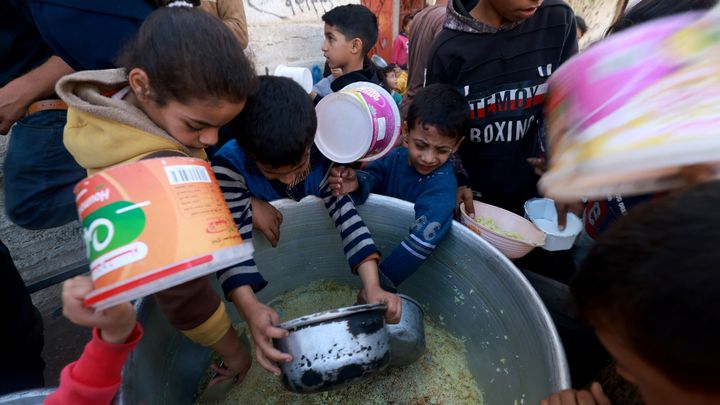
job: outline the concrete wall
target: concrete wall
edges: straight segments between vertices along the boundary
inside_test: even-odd
[[[321,17],[325,12],[337,6],[355,3],[359,5],[359,0],[245,0],[245,8],[248,24],[250,44],[248,48],[248,54],[254,59],[258,72],[263,73],[267,70],[272,73],[277,65],[284,64],[291,66],[310,66],[317,63],[321,67],[325,64],[321,49],[323,39],[323,24]]]
[[[576,14],[584,18],[589,29],[587,34],[583,38],[580,43],[582,49],[593,42],[602,38],[606,30],[614,20],[618,12],[619,7],[624,4],[624,0],[566,0],[574,10]]]

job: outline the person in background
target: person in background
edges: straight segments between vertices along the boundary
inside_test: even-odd
[[[698,185],[660,200],[643,204],[621,219],[597,240],[570,286],[570,291],[579,313],[595,330],[600,340],[615,360],[617,372],[636,387],[646,405],[679,404],[720,404],[720,349],[717,344],[720,337],[720,302],[717,290],[720,280],[717,264],[720,260],[720,250],[713,248],[720,240],[720,182],[715,181]],[[589,390],[568,390],[556,393],[542,401],[542,405],[611,404],[596,382]]]
[[[97,71],[84,71],[63,77],[57,84],[57,93],[69,106],[67,123],[64,134],[64,143],[77,162],[91,174],[116,165],[155,157],[184,156],[206,159],[204,148],[217,142],[219,128],[227,123],[243,109],[246,99],[258,89],[254,68],[243,52],[232,32],[216,17],[183,1],[155,10],[143,23],[136,38],[129,43],[118,61],[123,68]],[[252,362],[248,348],[244,346],[232,326],[224,304],[212,288],[208,277],[202,277],[154,294],[159,306],[172,325],[196,343],[213,348],[223,359],[226,369],[215,368],[223,378],[244,377]]]
[[[324,14],[322,18],[325,23],[324,28],[324,41],[321,49],[328,63],[329,69],[338,69],[342,70],[342,75],[334,79],[330,85],[332,92],[336,92],[348,85],[357,82],[364,81],[378,84],[382,82],[376,68],[367,55],[377,41],[378,33],[378,25],[377,18],[366,6],[351,4],[343,6],[336,7]],[[323,97],[319,94],[311,91],[310,96],[316,105]]]
[[[409,42],[409,37],[411,30],[413,19],[413,14],[408,14],[402,17],[402,28],[400,32],[393,42],[392,52],[390,62],[396,64],[403,70],[407,69],[408,62]]]
[[[249,40],[246,17],[245,13],[243,0],[201,0],[200,8],[209,12],[214,15],[218,16],[230,29],[236,37],[243,49],[247,48]]]
[[[363,287],[357,299],[364,303],[387,302],[386,321],[396,324],[400,318],[401,306],[399,297],[382,289],[380,285],[378,270],[379,251],[350,198],[332,196],[326,180],[333,162],[323,156],[313,144],[317,126],[315,111],[304,90],[292,80],[284,77],[261,76],[259,93],[248,99],[244,111],[229,124],[236,136],[235,140],[229,141],[212,157],[213,169],[243,240],[247,243],[252,241],[252,228],[256,222],[270,222],[272,226],[264,234],[274,247],[280,239],[281,212],[268,204],[258,206],[252,200],[273,201],[284,197],[298,201],[309,195],[321,198],[341,237],[345,254],[352,272],[360,277]],[[263,368],[277,375],[281,373],[276,363],[291,360],[291,356],[275,349],[269,338],[285,338],[289,332],[277,327],[279,317],[276,311],[259,301],[255,294],[267,285],[254,260],[250,259],[230,268],[219,271],[218,276],[225,296],[232,301],[249,326],[255,349],[256,359]]]
[[[312,92],[321,97],[327,96],[333,92],[331,88],[331,83],[337,78],[343,75],[342,68],[334,68],[329,70],[331,73],[327,76],[323,78],[314,85]]]
[[[72,191],[76,183],[86,176],[83,170],[65,149],[62,143],[62,133],[66,120],[66,106],[54,95],[54,87],[58,79],[64,75],[73,72],[72,68],[51,49],[43,38],[33,17],[27,1],[2,1],[0,5],[0,134],[11,134],[3,165],[5,206],[6,215],[16,225],[29,229],[45,229],[60,226],[77,219],[77,212]]]
[[[142,338],[143,334],[142,326],[137,322],[135,310],[130,302],[122,303],[101,311],[97,311],[84,305],[84,299],[93,289],[91,277],[79,276],[64,282],[62,291],[63,313],[70,321],[78,325],[93,328],[92,336],[78,360],[65,366],[62,371],[58,388],[45,399],[44,405],[101,405],[110,404],[118,391],[122,380],[121,371],[128,356]]]
[[[402,95],[398,92],[397,87],[397,66],[390,63],[387,67],[380,69],[380,71],[382,78],[382,87],[390,93],[393,99],[398,106],[400,106],[402,102]]]
[[[585,21],[582,17],[576,15],[576,25],[577,39],[579,42],[586,33],[587,33],[588,29],[587,23]]]
[[[406,147],[395,148],[387,155],[370,163],[360,171],[342,167],[333,168],[329,182],[334,195],[350,194],[355,202],[365,202],[371,192],[402,199],[414,203],[415,221],[408,235],[380,264],[380,271],[385,281],[384,287],[392,291],[401,283],[415,273],[433,251],[452,225],[455,202],[456,183],[452,163],[450,159],[462,142],[469,128],[468,121],[469,109],[464,98],[452,85],[436,84],[420,90],[408,110],[407,120],[403,122],[403,136]]]
[[[470,106],[471,128],[468,139],[458,151],[469,178],[458,177],[458,202],[463,201],[468,208],[472,207],[473,193],[484,202],[524,215],[524,202],[538,195],[537,182],[539,178],[529,158],[542,158],[543,139],[541,135],[543,126],[542,112],[547,79],[558,67],[577,52],[575,17],[570,7],[561,0],[453,0],[448,7],[448,19],[443,30],[437,37],[430,52],[426,84],[445,83],[455,86],[464,94]]]
[[[441,31],[447,17],[447,0],[437,0],[434,6],[428,7],[416,13],[413,19],[412,30],[409,37],[409,41],[413,44],[409,49],[408,62],[408,79],[406,92],[404,96],[405,100],[402,110],[403,118],[406,114],[408,108],[418,90],[424,86],[426,66],[432,44],[435,38]]]
[[[31,298],[6,246],[0,240],[0,316],[3,320],[3,331],[0,336],[0,396],[9,393],[43,387],[44,383],[43,372],[45,364],[41,356],[44,342],[42,316],[33,304]]]

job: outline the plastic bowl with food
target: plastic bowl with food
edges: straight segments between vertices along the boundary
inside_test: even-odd
[[[461,214],[461,222],[491,244],[507,257],[513,259],[525,256],[536,247],[544,246],[546,235],[530,221],[518,215],[504,209],[474,200],[475,218],[471,218],[466,212],[464,204],[460,204]]]
[[[582,222],[574,213],[568,213],[566,219],[566,227],[562,230],[559,229],[558,220],[558,216],[554,200],[546,198],[537,198],[526,201],[525,206],[525,216],[529,219],[542,231],[546,234],[546,240],[543,249],[550,251],[568,250],[572,247],[576,238],[582,230]]]

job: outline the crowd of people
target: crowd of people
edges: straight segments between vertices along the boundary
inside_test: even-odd
[[[0,132],[11,136],[4,162],[5,209],[10,220],[25,229],[49,229],[78,219],[72,187],[84,177],[121,164],[159,157],[186,156],[210,161],[242,239],[251,243],[254,229],[276,247],[283,217],[269,202],[283,198],[320,197],[337,229],[350,271],[362,281],[359,302],[387,304],[386,322],[397,323],[402,315],[399,286],[416,273],[450,228],[461,202],[472,217],[474,199],[523,215],[525,200],[540,196],[537,183],[549,164],[543,111],[550,75],[579,52],[578,41],[589,29],[563,0],[443,0],[402,18],[389,63],[379,67],[370,55],[378,40],[378,18],[365,5],[342,5],[325,12],[322,51],[328,73],[308,92],[289,78],[259,75],[245,53],[249,33],[241,0],[181,0],[113,2],[27,1],[13,0],[0,3]],[[647,195],[619,196],[557,207],[560,215],[571,209],[582,214],[585,226],[572,252],[533,252],[515,265],[569,283],[577,315],[608,352],[619,375],[636,387],[644,403],[720,404],[720,356],[714,342],[720,335],[720,312],[715,305],[713,265],[720,259],[711,244],[720,239],[716,204],[720,203],[720,183],[701,179],[691,189]],[[225,302],[232,303],[249,327],[257,363],[279,376],[278,364],[292,359],[272,346],[271,339],[285,337],[277,312],[255,296],[268,284],[253,257],[217,272],[154,294],[169,323],[195,343],[212,348],[224,361],[211,385],[230,378],[242,383],[254,357],[232,327]],[[90,277],[80,275],[63,285],[63,313],[74,323],[93,328],[92,339],[79,359],[63,369],[58,389],[46,399],[51,404],[109,404],[120,386],[122,364],[144,333],[129,302],[99,312],[84,306],[81,300],[93,289]],[[402,144],[371,164],[341,166],[326,158],[313,143],[318,124],[314,106],[325,97],[357,82],[372,82],[385,88],[402,110]],[[3,314],[9,332],[1,338],[7,353],[0,366],[0,394],[55,384],[42,378],[42,324],[6,247],[0,244]],[[383,258],[357,208],[372,192],[414,202],[415,220],[406,237]],[[702,13],[716,5],[718,0],[641,0],[625,11],[606,32],[609,36],[642,23],[682,12]],[[590,380],[572,389],[548,395],[542,404],[606,404],[619,401]],[[221,297],[212,289],[210,277],[217,277],[223,292]],[[93,35],[75,36],[69,25],[86,30]],[[582,357],[569,359],[572,369]]]

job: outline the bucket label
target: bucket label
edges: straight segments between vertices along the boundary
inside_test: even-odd
[[[144,293],[157,291],[171,286],[167,279],[158,277],[157,272],[163,271],[176,279],[181,278],[185,281],[219,269],[221,265],[229,265],[245,260],[252,246],[243,243],[209,165],[200,159],[174,157],[145,160],[108,169],[84,180],[75,187],[76,199],[95,290],[116,289],[132,282],[133,287],[142,286]],[[216,252],[240,248],[222,263],[217,263]],[[202,271],[194,269],[199,263],[203,263]]]

